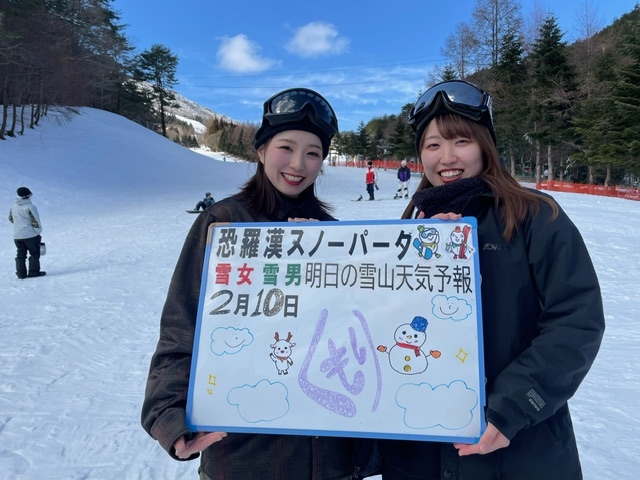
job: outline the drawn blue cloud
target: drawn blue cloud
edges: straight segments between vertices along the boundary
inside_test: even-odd
[[[253,341],[254,337],[247,328],[239,329],[232,327],[217,327],[211,334],[211,339],[210,350],[216,355],[220,356],[224,354],[235,354],[241,351],[246,346],[250,345]]]
[[[464,299],[453,297],[448,297],[445,295],[437,295],[432,298],[432,306],[433,304],[432,312],[435,317],[442,319],[450,319],[454,321],[460,321],[466,319],[471,315],[472,309],[471,305]]]
[[[255,385],[245,385],[231,389],[227,396],[228,403],[237,407],[238,414],[246,421],[252,423],[272,421],[282,417],[288,413],[289,408],[288,391],[285,385],[279,382],[272,383],[267,380],[263,379]]]
[[[456,380],[447,385],[438,385],[434,387],[427,383],[413,384],[403,384],[396,393],[396,403],[405,410],[404,417],[404,422],[407,427],[415,429],[426,429],[440,426],[448,430],[458,430],[463,428],[471,422],[474,416],[473,412],[478,402],[478,397],[475,391],[467,387],[466,383],[460,380]]]

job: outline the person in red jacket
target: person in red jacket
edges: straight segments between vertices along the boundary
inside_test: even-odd
[[[377,173],[373,167],[372,161],[368,161],[366,170],[365,177],[366,189],[369,195],[369,200],[375,200],[374,195],[374,189],[377,189]]]

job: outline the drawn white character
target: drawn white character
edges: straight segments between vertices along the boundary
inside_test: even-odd
[[[422,348],[427,339],[426,330],[428,322],[424,317],[416,316],[410,324],[406,323],[401,325],[395,330],[394,337],[396,343],[388,350],[386,346],[381,345],[377,347],[377,350],[384,353],[388,353],[391,367],[399,373],[412,375],[422,373],[427,370],[428,364],[427,357],[439,358],[441,354],[439,350],[430,350],[429,354],[425,354]]]
[[[471,229],[467,224],[462,229],[458,226],[451,232],[450,237],[451,242],[447,243],[445,246],[445,251],[453,255],[453,259],[467,259],[466,253],[472,254],[475,250],[468,243],[468,236]]]
[[[292,348],[297,344],[290,342],[292,335],[289,331],[286,340],[280,340],[278,331],[276,332],[274,337],[276,342],[270,346],[273,350],[270,356],[271,360],[274,362],[279,375],[287,375],[289,367],[293,365],[293,361],[290,357],[292,352]]]
[[[439,259],[442,254],[437,253],[440,236],[438,231],[432,227],[426,227],[422,225],[416,227],[419,233],[417,238],[413,239],[413,245],[418,252],[419,256],[428,260],[434,256]]]

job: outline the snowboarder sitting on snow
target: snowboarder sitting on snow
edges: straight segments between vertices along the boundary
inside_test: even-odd
[[[199,209],[205,210],[209,207],[215,203],[215,201],[212,196],[211,192],[206,192],[204,199],[202,201],[198,202],[195,208],[196,211],[201,210]]]

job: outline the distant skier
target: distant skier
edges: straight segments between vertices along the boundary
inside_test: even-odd
[[[409,181],[411,177],[411,172],[407,165],[406,160],[402,160],[400,169],[398,169],[397,176],[399,183],[398,189],[395,195],[394,194],[394,199],[402,198],[403,194],[402,193],[404,189],[404,198],[408,198],[408,187]]]
[[[365,177],[366,189],[369,194],[369,200],[375,200],[374,195],[374,188],[377,189],[377,174],[375,170],[371,161],[367,161],[367,169],[365,173]]]

